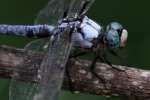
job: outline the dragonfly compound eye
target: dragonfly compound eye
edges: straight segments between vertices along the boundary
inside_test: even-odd
[[[120,43],[120,38],[118,32],[114,30],[108,30],[110,31],[106,32],[106,37],[105,35],[106,39],[106,43],[109,48],[118,48]]]
[[[106,30],[106,31],[113,30],[119,30],[123,29],[123,27],[120,23],[116,22],[111,22],[111,23],[107,25]]]
[[[107,41],[109,41],[108,44],[111,44],[112,46],[109,47],[121,47],[122,48],[123,46],[124,48],[127,40],[128,34],[127,30],[123,28],[123,27],[120,23],[116,22],[111,22],[111,23],[107,25],[106,29],[107,37]],[[118,35],[114,35],[114,31],[113,33],[114,30]],[[113,41],[114,42],[109,42],[111,41],[109,40]],[[119,43],[118,41],[119,38]],[[113,43],[114,45],[112,45]]]

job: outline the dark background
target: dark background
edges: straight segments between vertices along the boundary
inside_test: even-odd
[[[149,67],[150,63],[149,58],[150,60],[150,52],[149,54],[150,48],[150,31],[149,33],[150,27],[150,11],[149,13],[150,5],[149,7],[150,1],[148,0],[96,0],[96,1],[88,13],[89,17],[95,20],[105,26],[106,25],[110,22],[113,21],[117,21],[123,24],[123,26],[127,29],[129,33],[129,37],[127,45],[125,49],[118,51],[118,52],[121,56],[125,58],[127,63],[135,67],[145,68],[146,69],[150,69]],[[0,24],[33,24],[34,20],[35,19],[38,12],[47,2],[47,0],[0,0]],[[121,97],[117,98],[117,97],[106,98],[104,97],[81,94],[72,94],[68,92],[63,92],[62,95],[62,100],[92,100],[122,100],[122,98]],[[31,40],[31,39],[16,37],[0,35],[0,43],[17,47],[22,48],[25,44]],[[0,100],[8,100],[8,91],[9,81],[7,80],[1,80],[0,83]],[[112,58],[111,58],[113,63],[122,63]]]

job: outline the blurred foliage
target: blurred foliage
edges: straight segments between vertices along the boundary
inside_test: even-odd
[[[113,21],[117,21],[123,24],[123,26],[127,29],[129,33],[129,37],[128,41],[127,46],[125,49],[121,50],[117,50],[120,55],[124,58],[128,64],[137,67],[149,69],[150,61],[149,62],[150,56],[150,52],[149,54],[150,48],[150,35],[149,31],[150,21],[150,12],[149,14],[150,5],[149,7],[150,1],[148,0],[97,0],[91,8],[88,15],[102,25],[106,26],[109,22]],[[33,24],[34,20],[35,19],[38,12],[47,2],[47,0],[1,0],[0,3],[0,24]],[[90,95],[88,94],[85,95],[81,94],[72,94],[69,92],[63,92],[61,98],[62,96],[62,100],[68,100],[66,99],[73,100],[104,100],[121,100],[123,99],[119,98],[114,97],[108,98]],[[0,43],[18,47],[23,47],[26,43],[30,41],[31,39],[24,38],[20,37],[8,36],[1,35],[0,38]],[[8,88],[9,84],[8,80],[1,80],[0,83],[0,100],[8,100]],[[113,63],[117,63],[122,64],[122,62],[120,62],[115,58],[110,56],[110,60],[111,59]]]

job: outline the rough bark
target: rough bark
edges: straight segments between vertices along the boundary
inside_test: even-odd
[[[86,60],[76,60],[72,59],[68,62],[70,63],[69,69],[71,76],[73,90],[80,92],[84,92],[92,94],[102,95],[109,96],[124,96],[132,100],[150,100],[150,71],[146,70],[117,65],[112,65],[120,70],[118,70],[106,64],[101,63],[97,63],[95,70],[96,73],[98,74],[99,78],[93,75],[90,70],[89,65],[90,65],[90,61]],[[43,54],[37,52],[29,51],[25,51],[22,49],[17,49],[10,47],[4,46],[0,46],[0,78],[10,79],[13,74],[12,74],[18,67],[19,66],[24,66],[24,69],[20,69],[19,71],[22,72],[22,76],[19,80],[25,81],[29,81],[33,82],[32,77],[37,74],[36,73],[37,69],[38,69],[43,57]],[[64,89],[69,89],[68,80],[67,76],[66,78],[65,76],[64,86],[63,84]]]

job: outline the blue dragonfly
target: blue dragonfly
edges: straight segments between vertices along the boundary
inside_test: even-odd
[[[105,47],[109,48],[110,52],[115,55],[117,54],[111,49],[120,47],[124,47],[128,36],[127,30],[122,27],[122,25],[116,22],[111,22],[107,27],[105,33],[102,27],[94,21],[86,16],[87,12],[95,0],[49,0],[47,6],[40,11],[35,21],[36,26],[10,26],[0,25],[0,31],[7,28],[9,29],[7,32],[3,31],[2,33],[12,32],[16,35],[32,37],[34,36],[41,37],[49,37],[47,38],[39,39],[32,42],[26,45],[25,50],[33,50],[41,52],[44,52],[45,56],[44,55],[40,68],[36,71],[37,75],[32,76],[34,83],[23,81],[18,82],[17,80],[21,78],[28,79],[28,76],[22,78],[23,70],[20,74],[20,71],[24,69],[24,66],[20,66],[15,70],[11,80],[9,98],[10,96],[10,100],[57,100],[59,96],[59,93],[61,89],[66,64],[69,57],[77,57],[85,53],[90,52],[94,52],[95,56],[93,61],[91,67],[93,74],[98,75],[94,71],[94,67],[97,60],[99,59],[102,61],[107,63],[112,66],[110,62],[105,59],[105,56],[101,56],[101,52],[105,52]],[[79,48],[82,52],[75,54],[70,54],[72,47]],[[19,28],[30,31],[27,34],[18,30]],[[39,29],[45,29],[40,33]]]

